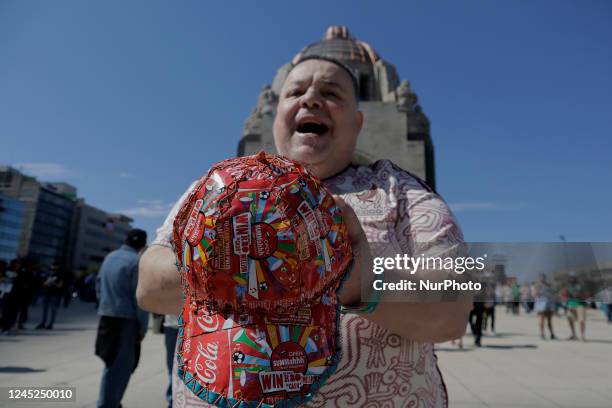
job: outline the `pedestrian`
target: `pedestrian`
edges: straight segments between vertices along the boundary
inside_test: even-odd
[[[453,345],[457,345],[458,349],[463,349],[463,337],[459,337],[459,338],[451,340],[451,344]]]
[[[42,322],[35,329],[41,329],[52,330],[60,303],[64,285],[63,275],[60,269],[59,262],[53,262],[48,272],[45,276],[42,286],[43,310]]]
[[[21,263],[18,272],[16,280],[18,295],[18,318],[17,322],[19,331],[25,328],[24,324],[28,321],[28,317],[29,307],[32,301],[34,286],[34,276],[33,272],[35,265],[32,259],[25,258]]]
[[[503,285],[501,290],[503,302],[505,306],[506,315],[511,313],[513,309],[512,302],[512,290],[510,285],[506,282]]]
[[[567,283],[565,282],[561,282],[563,283],[559,283],[557,293],[558,293],[557,310],[557,315],[560,316],[567,316],[567,304],[568,296]],[[559,309],[561,309],[563,313],[559,313]]]
[[[610,302],[605,304],[605,313],[607,320],[607,321],[610,325],[612,322],[612,302],[611,304]]]
[[[539,326],[541,337],[544,341],[546,339],[545,332],[545,321],[549,330],[551,340],[557,339],[555,338],[552,322],[552,318],[555,311],[556,303],[556,298],[553,287],[546,279],[546,274],[541,274],[538,282],[535,287],[535,310],[539,318]]]
[[[95,346],[96,353],[105,363],[102,376],[97,407],[102,408],[117,408],[121,406],[121,401],[132,373],[137,366],[140,353],[140,344],[144,337],[148,326],[148,313],[139,308],[136,301],[136,289],[138,277],[139,255],[146,245],[147,235],[145,231],[138,229],[132,229],[128,233],[124,243],[120,248],[108,254],[101,265],[99,276],[100,295],[98,313],[100,317]]]
[[[521,312],[520,311],[521,289],[520,286],[517,281],[514,281],[511,286],[512,306],[512,312],[513,314],[517,315]]]
[[[168,408],[172,408],[172,371],[174,359],[176,352],[176,344],[178,333],[178,315],[166,314],[164,317],[163,328],[166,352],[166,366],[168,371],[169,381],[166,391],[166,399]]]
[[[520,288],[520,293],[521,303],[525,312],[525,313],[529,314],[532,310],[533,300],[531,292],[531,288],[529,284],[527,283],[523,283]]]
[[[567,295],[567,303],[566,301],[568,323],[569,323],[571,334],[568,340],[577,340],[575,325],[577,321],[580,329],[581,340],[586,342],[586,304],[585,299],[588,297],[583,284],[579,282],[577,273],[572,271],[568,274]]]
[[[307,165],[332,193],[339,195],[348,204],[342,208],[355,252],[354,267],[340,294],[340,300],[344,305],[338,324],[342,350],[338,368],[312,396],[313,404],[320,406],[345,406],[349,400],[352,406],[370,406],[404,407],[418,400],[421,407],[447,407],[448,399],[442,377],[437,367],[433,343],[455,339],[463,335],[472,301],[470,296],[446,302],[364,303],[351,297],[356,294],[344,291],[354,287],[359,276],[373,276],[368,253],[374,256],[394,256],[398,253],[414,256],[452,256],[462,246],[463,238],[459,227],[447,206],[435,192],[424,183],[387,160],[382,160],[370,166],[351,164],[358,135],[363,123],[363,115],[358,108],[358,80],[342,62],[329,56],[311,55],[307,58],[298,58],[283,85],[280,94],[273,130],[277,151],[284,156]],[[172,247],[173,221],[186,195],[177,203],[158,232],[153,246],[143,255],[138,292],[140,304],[152,311],[163,313],[176,313],[182,308],[181,284]],[[184,383],[188,381],[196,387],[210,387],[198,379],[191,383],[192,373],[179,379],[174,369],[174,402],[183,407],[206,407],[211,405],[202,399],[207,392],[197,395]],[[403,391],[387,394],[357,391],[371,378],[385,378],[386,389]],[[189,341],[191,347],[202,346],[203,338],[194,338]],[[420,270],[411,277],[415,279],[424,276]],[[397,370],[398,374],[387,378],[386,373]],[[230,350],[218,350],[229,356]]]
[[[15,284],[17,276],[17,270],[19,267],[19,261],[17,259],[10,261],[8,268],[4,260],[0,265],[0,297],[1,311],[0,328],[3,335],[15,334],[12,330],[16,319],[18,307],[18,298]]]
[[[485,290],[485,298],[483,304],[484,308],[483,327],[484,331],[487,331],[488,324],[490,321],[491,333],[494,337],[495,333],[495,318],[496,296],[495,283],[487,283]]]
[[[69,272],[64,275],[64,286],[62,295],[63,303],[64,308],[68,308],[73,295],[74,285],[75,278],[73,273]]]
[[[479,301],[474,301],[472,309],[469,316],[469,322],[470,326],[474,339],[474,345],[477,347],[481,347],[481,342],[483,327],[483,319],[485,307],[483,302]]]

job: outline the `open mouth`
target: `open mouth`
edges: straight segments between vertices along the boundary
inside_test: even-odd
[[[330,128],[326,125],[321,123],[311,122],[300,123],[297,127],[297,132],[304,134],[314,134],[321,135],[327,132]]]

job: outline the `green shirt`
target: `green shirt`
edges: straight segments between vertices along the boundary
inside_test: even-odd
[[[568,294],[567,307],[575,308],[584,305],[584,301],[582,300],[583,286],[579,284],[568,285],[567,292]]]

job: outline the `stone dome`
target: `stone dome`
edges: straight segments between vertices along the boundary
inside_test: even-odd
[[[295,63],[301,59],[312,55],[316,55],[328,57],[340,60],[349,64],[362,64],[373,65],[379,58],[374,49],[368,44],[362,41],[355,39],[349,32],[346,26],[330,26],[326,31],[325,35],[321,41],[304,47],[294,58],[292,62]]]

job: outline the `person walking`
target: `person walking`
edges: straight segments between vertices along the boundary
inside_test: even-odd
[[[117,408],[121,406],[121,401],[132,373],[137,365],[140,352],[140,344],[144,337],[148,326],[148,313],[139,308],[136,301],[136,290],[138,275],[139,252],[146,246],[147,236],[145,231],[138,229],[133,229],[128,232],[124,245],[107,255],[102,264],[99,274],[100,295],[98,313],[100,317],[95,346],[95,352],[105,363],[102,376],[97,407],[102,408]]]
[[[552,322],[552,317],[555,311],[556,301],[554,290],[550,282],[547,281],[545,274],[541,274],[538,282],[535,287],[535,310],[539,318],[539,325],[541,337],[544,341],[546,339],[544,326],[546,321],[549,331],[551,340],[557,339],[555,338]]]
[[[474,339],[474,345],[477,347],[481,347],[481,343],[483,324],[483,317],[485,308],[483,302],[479,301],[475,301],[473,304],[473,308],[469,316],[469,322],[470,326]]]
[[[606,311],[606,315],[607,321],[609,324],[612,323],[612,303],[607,303],[605,306]]]
[[[16,282],[18,293],[18,307],[17,311],[18,315],[18,329],[21,330],[25,329],[24,324],[28,321],[29,307],[32,301],[34,288],[34,276],[33,271],[35,265],[32,259],[27,258],[22,261],[17,274]]]
[[[45,278],[42,286],[43,308],[43,314],[41,323],[35,329],[43,329],[52,330],[56,318],[57,310],[60,304],[64,283],[62,274],[60,270],[58,262],[54,262]]]
[[[506,282],[507,283],[504,283],[501,290],[503,303],[505,304],[505,308],[506,314],[510,314],[511,313],[513,309],[512,298],[512,290],[510,285]]]
[[[520,314],[520,309],[521,291],[520,284],[519,286],[518,282],[514,281],[512,284],[511,288],[512,304],[512,313],[516,315]]]
[[[484,331],[487,331],[488,324],[490,321],[491,335],[495,336],[495,316],[496,296],[495,283],[488,283],[485,290],[484,309],[484,318],[483,327]]]
[[[530,314],[532,310],[533,300],[530,285],[527,283],[525,283],[521,285],[520,290],[520,295],[521,303],[523,307],[526,314]]]
[[[19,264],[17,258],[9,263],[8,268],[4,263],[0,264],[0,291],[1,313],[0,326],[2,334],[6,335],[15,334],[12,329],[16,319],[18,307],[18,299],[16,287],[17,271]]]
[[[172,370],[174,361],[174,357],[176,353],[176,344],[178,333],[178,315],[166,314],[164,317],[163,327],[166,353],[166,366],[168,371],[169,379],[165,397],[168,404],[168,408],[172,408]]]
[[[586,341],[585,333],[586,331],[586,304],[585,300],[587,296],[584,286],[578,281],[578,275],[574,272],[570,272],[568,279],[567,292],[567,315],[571,333],[569,340],[577,340],[575,325],[578,321],[580,330],[581,340]]]

